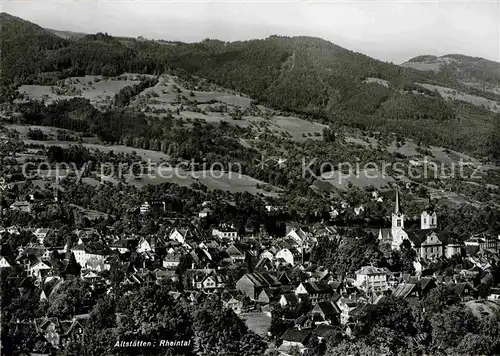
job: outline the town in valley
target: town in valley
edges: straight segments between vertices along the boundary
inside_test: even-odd
[[[380,61],[318,38],[276,36],[240,42],[212,40],[190,43],[53,30],[2,12],[1,19],[0,168],[0,204],[1,354],[6,355],[243,355],[247,356],[414,355],[500,355],[500,63],[464,55],[418,56],[399,65]]]

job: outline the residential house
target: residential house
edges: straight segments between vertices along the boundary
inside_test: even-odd
[[[256,301],[262,304],[268,304],[275,301],[278,301],[280,297],[281,290],[278,288],[264,288],[258,296],[257,300]]]
[[[155,247],[155,244],[153,240],[148,240],[147,238],[143,237],[139,240],[139,241],[138,245],[136,249],[137,253],[153,252]]]
[[[170,231],[169,235],[168,240],[175,241],[183,245],[187,244],[187,240],[193,238],[193,234],[192,233],[189,229],[185,228],[174,228],[174,229]]]
[[[255,271],[269,271],[274,269],[274,266],[272,261],[267,258],[263,258],[258,261],[254,268]]]
[[[407,283],[400,283],[393,292],[393,296],[406,299],[409,298],[419,298],[420,296],[420,289],[418,285],[417,284]]]
[[[288,276],[286,272],[280,272],[278,275],[278,279],[283,286],[288,286],[292,284],[291,280]]]
[[[275,257],[275,253],[269,250],[264,250],[259,256],[260,259],[264,259],[267,258],[268,260],[273,261]]]
[[[226,253],[228,254],[231,261],[232,262],[240,262],[245,260],[248,253],[250,253],[249,245],[237,243],[233,243],[226,249]]]
[[[109,245],[110,250],[115,250],[122,254],[130,252],[136,249],[137,245],[137,240],[135,239],[120,239],[115,241],[110,244]]]
[[[33,208],[33,205],[30,203],[26,201],[17,201],[12,204],[9,207],[11,211],[17,211],[27,213],[31,213]]]
[[[38,262],[29,267],[28,271],[28,275],[35,278],[38,282],[40,282],[44,280],[44,279],[52,268],[49,262],[38,261]]]
[[[11,266],[11,265],[4,256],[1,256],[0,259],[0,269],[5,268],[10,268]]]
[[[43,317],[35,320],[36,331],[41,334],[57,349],[61,349],[67,346],[71,343],[82,343],[84,336],[84,328],[81,322],[81,319],[75,318],[72,320],[61,321],[57,318],[51,318]]]
[[[20,228],[17,226],[14,225],[6,228],[0,227],[0,235],[7,233],[11,235],[20,235]]]
[[[293,293],[289,293],[287,294],[282,294],[279,300],[279,303],[281,307],[292,307],[298,305],[300,302],[299,296],[297,294]]]
[[[207,218],[212,212],[209,208],[204,208],[198,213],[198,217],[203,218]]]
[[[467,282],[462,282],[464,283],[453,283],[451,284],[452,288],[454,291],[460,298],[463,301],[474,299],[477,297],[477,291],[471,284]]]
[[[154,213],[162,212],[166,211],[166,203],[163,201],[151,201],[149,202],[145,202],[141,205],[139,209],[141,214],[145,214],[151,212],[156,212]]]
[[[155,272],[155,277],[157,281],[163,281],[161,280],[168,281],[177,282],[178,280],[178,276],[174,270],[158,270],[156,271]]]
[[[359,302],[355,300],[351,299],[344,298],[340,298],[337,302],[337,306],[338,306],[341,312],[340,317],[340,321],[343,326],[349,323],[354,321],[360,314],[368,304],[364,302]]]
[[[276,259],[280,259],[280,258],[284,260],[289,264],[293,266],[302,260],[302,254],[298,249],[294,248],[284,248],[279,251],[278,251],[276,255]]]
[[[369,266],[364,266],[359,270],[355,272],[356,278],[354,285],[359,289],[366,293],[370,291],[373,292],[384,292],[388,290],[388,285],[387,280],[388,274],[386,269]]]
[[[500,288],[491,288],[489,296],[487,298],[488,300],[493,301],[500,301]]]
[[[236,283],[236,289],[242,293],[247,296],[252,300],[256,300],[263,289],[277,287],[282,286],[277,277],[269,273],[247,273],[239,279]]]
[[[301,229],[297,229],[291,228],[284,238],[288,239],[292,239],[299,246],[305,245],[308,239],[308,234]]]
[[[43,246],[39,244],[29,244],[26,248],[22,249],[22,250],[16,259],[16,262],[20,264],[27,271],[31,266],[39,261],[44,260],[50,260],[50,251]]]
[[[43,246],[44,241],[48,234],[50,230],[47,228],[38,228],[33,232],[34,236],[37,238],[38,243],[42,244]]]
[[[445,247],[445,254],[446,258],[450,258],[455,255],[461,255],[462,253],[462,249],[463,245],[461,243],[457,242],[450,242],[452,243],[448,243]]]
[[[303,282],[296,288],[295,292],[301,299],[305,298],[309,300],[313,303],[315,303],[319,301],[326,300],[333,297],[335,293],[330,285],[325,282]]]
[[[180,260],[181,256],[178,254],[167,254],[164,258],[162,262],[163,267],[166,268],[170,269],[171,268],[175,268],[180,264]]]
[[[336,320],[340,319],[341,311],[337,304],[332,301],[320,301],[315,304],[311,312],[314,320],[320,322],[324,322],[328,324],[336,324]]]
[[[244,303],[243,302],[244,296],[236,293],[227,293],[222,299],[223,306],[228,309],[229,309],[233,310],[236,314],[240,314],[243,310]]]
[[[312,334],[311,331],[301,330],[297,330],[290,327],[280,338],[282,341],[282,343],[278,350],[286,355],[295,350],[298,350],[300,354],[304,353],[306,349],[306,346]]]
[[[197,275],[193,281],[193,286],[197,289],[202,289],[203,291],[211,293],[224,288],[227,282],[227,278],[224,275],[212,273],[214,274],[201,275]]]
[[[349,320],[350,312],[355,309],[358,305],[357,301],[355,300],[350,299],[346,298],[340,298],[337,302],[337,306],[338,306],[340,311],[341,311],[340,317],[340,321],[342,325],[343,325],[347,324]]]
[[[71,251],[74,255],[77,262],[83,268],[87,268],[92,269],[97,267],[95,266],[100,266],[100,268],[106,268],[105,260],[109,255],[107,248],[101,245],[91,245],[79,244],[71,249]]]
[[[212,236],[218,236],[219,238],[232,240],[233,241],[237,239],[238,239],[238,233],[236,229],[228,227],[221,227],[219,228],[214,228],[212,231]]]
[[[478,246],[481,251],[484,250],[498,251],[498,246],[499,242],[498,238],[488,233],[479,233],[481,234],[476,234],[474,235],[469,239],[465,241],[464,242],[466,246]]]

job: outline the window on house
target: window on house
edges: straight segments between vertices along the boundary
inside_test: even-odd
[[[398,219],[397,222],[397,227],[401,227],[401,220]]]

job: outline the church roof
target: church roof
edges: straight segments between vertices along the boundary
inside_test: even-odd
[[[408,237],[415,247],[416,246],[420,246],[424,243],[428,236],[432,234],[433,233],[435,233],[441,243],[446,244],[447,240],[446,235],[441,232],[439,232],[439,234],[437,229],[428,229],[424,230],[416,230],[406,231],[408,235]]]

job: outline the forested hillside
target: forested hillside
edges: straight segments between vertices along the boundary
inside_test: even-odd
[[[350,51],[318,38],[272,36],[267,39],[228,43],[212,40],[189,44],[114,38],[106,34],[100,34],[63,39],[38,26],[3,13],[0,18],[2,25],[1,41],[3,50],[1,59],[3,100],[11,100],[15,95],[14,89],[21,84],[36,83],[49,85],[58,79],[70,76],[93,75],[113,76],[125,72],[157,74],[167,71],[173,72],[182,77],[192,75],[203,77],[224,87],[248,94],[253,98],[276,109],[294,112],[324,123],[373,131],[392,132],[414,138],[425,143],[450,147],[482,155],[492,154],[490,146],[497,138],[491,135],[499,119],[497,114],[473,105],[444,99],[433,91],[425,91],[417,83],[440,85],[500,102],[500,95],[465,85],[461,78],[448,71],[421,71],[379,61],[362,54]],[[490,78],[491,65],[477,65],[468,60],[470,71],[477,78]]]

